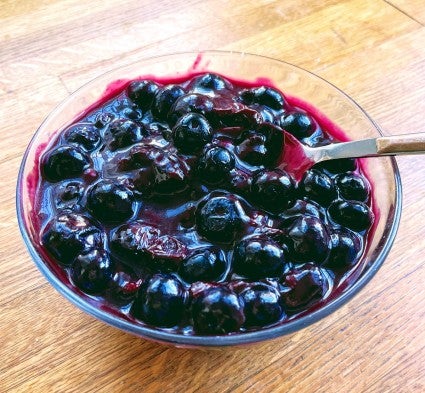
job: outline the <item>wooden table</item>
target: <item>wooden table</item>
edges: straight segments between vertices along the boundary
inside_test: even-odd
[[[221,350],[191,350],[168,347],[138,339],[94,320],[63,299],[46,281],[32,262],[20,236],[15,211],[15,187],[18,169],[25,148],[37,127],[54,106],[80,85],[111,67],[149,56],[185,50],[220,49],[244,51],[275,57],[306,68],[329,80],[353,97],[381,126],[387,134],[425,131],[425,2],[421,0],[307,0],[302,2],[295,0],[225,0],[213,1],[191,0],[100,1],[56,0],[1,0],[0,5],[0,171],[1,175],[0,212],[0,392],[246,392],[425,392],[425,384],[425,160],[423,156],[398,158],[404,190],[403,216],[397,238],[387,261],[364,291],[333,315],[293,335],[244,348],[228,348]]]

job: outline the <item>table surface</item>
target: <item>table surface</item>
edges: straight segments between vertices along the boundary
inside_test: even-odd
[[[0,185],[0,376],[0,392],[154,392],[158,391],[199,392],[425,392],[425,386],[425,244],[425,162],[423,156],[397,158],[403,183],[403,214],[398,234],[392,250],[384,265],[364,291],[331,316],[295,334],[249,347],[212,350],[178,349],[142,340],[105,325],[80,311],[62,298],[46,281],[32,262],[20,236],[16,217],[14,196],[17,174],[24,150],[36,128],[53,107],[78,87],[111,67],[154,55],[190,50],[215,49],[243,51],[275,57],[305,68],[330,81],[354,98],[378,123],[387,135],[424,131],[425,93],[425,2],[421,0],[307,0],[302,2],[295,0],[216,0],[153,0],[137,1],[109,0],[88,2],[76,0],[1,0],[0,5]]]

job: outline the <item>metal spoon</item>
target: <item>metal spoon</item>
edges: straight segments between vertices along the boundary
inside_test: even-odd
[[[305,172],[317,163],[329,160],[345,158],[372,157],[413,154],[421,154],[425,153],[425,133],[419,133],[366,139],[354,141],[337,143],[318,147],[314,147],[305,146],[292,135],[285,131],[285,142],[283,156],[279,167],[283,169],[293,176],[297,181],[301,180]]]

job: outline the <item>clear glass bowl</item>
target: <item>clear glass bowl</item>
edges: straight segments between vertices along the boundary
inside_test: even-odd
[[[322,307],[304,316],[281,325],[252,332],[218,336],[180,335],[134,323],[96,307],[96,303],[83,296],[61,277],[61,272],[48,264],[38,241],[38,234],[33,225],[31,218],[35,187],[33,175],[37,170],[40,153],[56,133],[77,118],[84,110],[103,96],[108,85],[118,80],[128,80],[143,76],[166,77],[184,75],[190,72],[212,71],[235,79],[253,81],[265,79],[270,80],[286,94],[297,97],[310,103],[326,116],[343,129],[349,139],[356,139],[381,136],[381,130],[356,103],[336,87],[309,72],[284,62],[260,56],[243,53],[209,51],[200,53],[181,53],[147,59],[113,70],[96,78],[79,89],[60,104],[44,121],[32,139],[25,153],[20,169],[17,186],[17,210],[19,225],[26,245],[37,266],[51,284],[66,298],[87,313],[115,327],[144,338],[181,346],[221,346],[251,343],[279,337],[299,330],[321,319],[339,308],[363,288],[373,277],[388,255],[396,234],[401,214],[401,185],[398,169],[393,158],[371,158],[363,160],[363,166],[374,188],[373,199],[378,217],[369,236],[369,242],[359,269],[346,280],[344,289]]]

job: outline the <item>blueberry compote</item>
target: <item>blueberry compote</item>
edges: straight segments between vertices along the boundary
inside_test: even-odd
[[[232,80],[212,73],[203,73],[172,80],[141,79],[130,81],[96,104],[55,138],[40,158],[40,178],[35,205],[40,244],[50,263],[67,283],[103,309],[142,325],[189,335],[239,334],[282,324],[317,309],[338,293],[352,273],[361,269],[360,262],[374,218],[371,205],[371,187],[357,160],[340,160],[314,166],[298,182],[285,172],[281,154],[285,148],[285,131],[311,147],[338,142],[329,120],[323,125],[322,116],[271,86]]]

